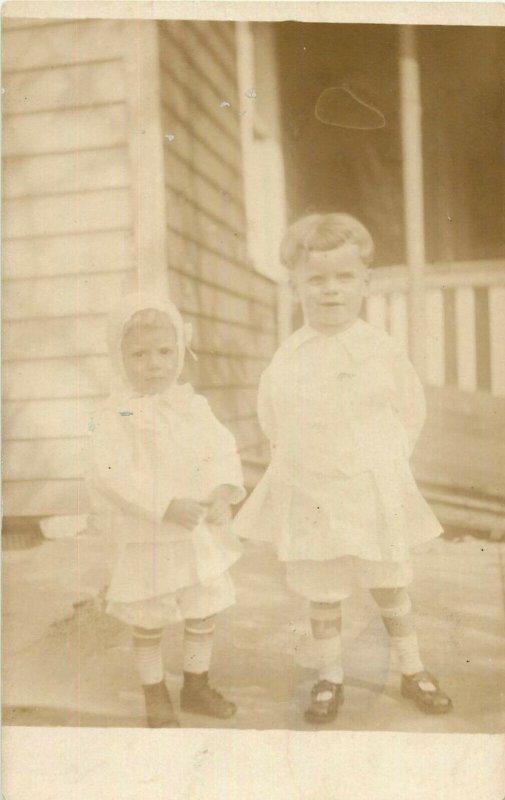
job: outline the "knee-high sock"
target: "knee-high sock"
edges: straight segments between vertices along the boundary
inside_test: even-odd
[[[199,621],[198,625],[191,621],[186,621],[184,632],[184,672],[201,674],[209,670],[212,652],[215,626],[213,622]]]
[[[327,680],[333,683],[341,684],[343,680],[341,633],[342,620],[341,615],[341,603],[335,603],[331,604],[311,602],[310,607],[310,612],[312,635],[312,646],[318,673],[319,680]]]
[[[387,606],[381,605],[380,610],[386,628],[389,634],[392,647],[397,656],[401,672],[408,675],[414,674],[425,669],[420,656],[417,634],[415,628],[410,597],[404,592],[398,604]]]
[[[164,672],[163,667],[161,643],[162,637],[162,629],[146,629],[138,627],[133,627],[133,646],[138,672],[142,685],[151,685],[159,683],[163,680],[163,676]]]

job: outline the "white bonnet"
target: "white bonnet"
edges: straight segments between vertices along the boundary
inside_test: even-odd
[[[160,311],[168,316],[175,330],[178,350],[178,360],[176,380],[181,373],[183,368],[186,348],[190,347],[192,330],[190,323],[185,323],[176,307],[170,300],[162,298],[153,293],[145,292],[134,292],[122,297],[110,313],[108,323],[108,347],[115,380],[120,379],[122,384],[128,386],[128,382],[124,370],[121,347],[126,325],[134,315],[141,311],[148,310]]]

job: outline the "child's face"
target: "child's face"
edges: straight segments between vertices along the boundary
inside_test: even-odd
[[[135,390],[144,395],[153,395],[163,392],[171,385],[177,376],[178,356],[176,334],[173,327],[147,327],[140,325],[134,325],[123,338],[121,347],[124,367],[128,380]]]
[[[296,267],[293,276],[293,282],[303,307],[307,324],[317,330],[328,335],[344,330],[352,325],[359,315],[363,299],[366,293],[369,277],[369,270],[362,260],[358,246],[351,241],[332,250],[326,251],[311,251],[307,260]]]

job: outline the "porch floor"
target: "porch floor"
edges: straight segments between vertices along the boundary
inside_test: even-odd
[[[427,420],[414,453],[413,465],[416,476],[422,482],[447,487],[470,496],[505,500],[505,398],[494,397],[484,392],[468,393],[452,387],[435,388],[430,386],[426,392],[428,413]]]
[[[505,545],[465,536],[458,540],[440,539],[419,550],[416,559],[417,580],[412,591],[426,666],[438,675],[454,702],[454,712],[442,717],[425,716],[399,695],[399,676],[393,663],[382,623],[368,595],[356,595],[344,604],[346,700],[334,729],[363,731],[446,732],[502,732],[505,724],[505,665],[503,569]],[[98,603],[87,602],[73,613],[79,584],[83,595],[96,593],[105,580],[105,555],[96,542],[49,541],[34,549],[4,554],[4,679],[3,683],[4,725],[139,727],[144,725],[142,703],[126,627],[101,613]],[[307,730],[302,711],[314,676],[294,665],[290,652],[304,623],[304,605],[285,588],[282,571],[267,547],[249,544],[234,571],[238,594],[238,604],[226,612],[218,623],[213,675],[215,684],[240,705],[236,718],[221,724],[228,728],[284,729]],[[177,702],[182,649],[180,625],[166,632],[165,646],[168,684]],[[184,727],[215,727],[209,719],[182,714]]]

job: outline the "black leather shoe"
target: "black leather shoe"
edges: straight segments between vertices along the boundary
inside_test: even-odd
[[[224,719],[229,718],[234,715],[237,709],[236,705],[232,702],[227,700],[218,692],[209,685],[207,672],[199,674],[184,672],[184,682],[180,697],[181,703],[181,709],[188,712]]]
[[[326,724],[331,722],[337,717],[339,708],[343,701],[343,688],[342,684],[336,684],[326,680],[320,680],[313,687],[311,693],[311,705],[305,712],[305,717],[306,721],[312,724]]]
[[[151,685],[143,685],[147,721],[150,728],[178,728],[180,725],[175,714],[169,694],[164,682]]]
[[[453,707],[451,699],[441,690],[437,679],[430,673],[426,671],[422,671],[413,675],[402,675],[401,688],[401,694],[405,697],[413,700],[419,709],[429,714],[444,714],[450,712]]]

